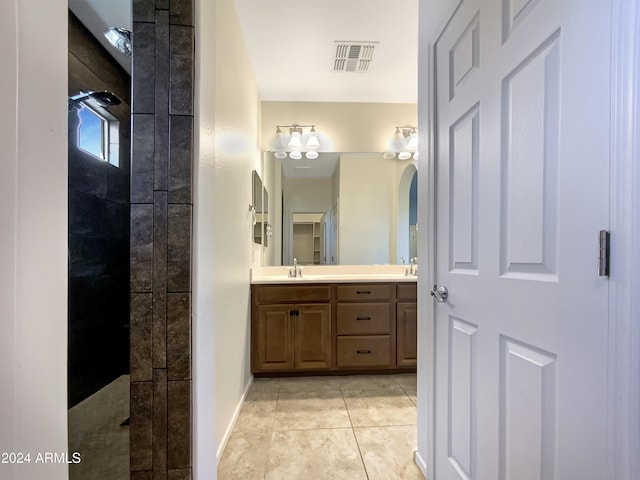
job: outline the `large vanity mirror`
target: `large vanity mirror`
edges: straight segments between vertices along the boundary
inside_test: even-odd
[[[383,153],[345,153],[323,152],[315,159],[278,159],[270,152],[264,152],[264,183],[273,194],[271,203],[268,207],[271,212],[272,239],[271,247],[264,250],[263,265],[290,265],[296,257],[298,264],[331,265],[398,264],[416,256],[417,221],[417,172],[415,162],[384,158]]]

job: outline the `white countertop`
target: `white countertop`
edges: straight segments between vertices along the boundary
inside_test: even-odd
[[[374,282],[417,282],[417,276],[407,274],[409,266],[403,265],[305,265],[300,267],[302,271],[302,277],[289,277],[288,273],[291,266],[254,267],[251,271],[251,284],[279,284],[302,283],[351,283]]]

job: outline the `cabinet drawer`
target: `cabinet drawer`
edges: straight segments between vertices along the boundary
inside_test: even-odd
[[[407,283],[405,284],[397,284],[397,301],[417,301],[417,287],[416,283]]]
[[[337,285],[337,301],[362,301],[391,300],[391,285],[387,284],[361,284],[357,285]]]
[[[391,306],[389,303],[348,303],[337,305],[337,332],[339,335],[370,334],[387,334],[390,332]]]
[[[297,286],[285,285],[269,285],[265,286],[258,286],[254,287],[254,293],[257,303],[273,303],[277,302],[290,303],[329,301],[331,297],[331,287],[327,285],[306,286],[301,285]]]
[[[391,364],[390,351],[390,336],[386,335],[379,335],[375,336],[357,336],[337,337],[337,367],[387,367]]]

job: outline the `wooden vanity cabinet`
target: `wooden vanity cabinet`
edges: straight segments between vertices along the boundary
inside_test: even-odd
[[[257,372],[287,371],[313,369],[329,369],[332,365],[332,343],[330,286],[273,286],[257,286],[253,287],[252,326],[252,371]],[[280,303],[286,301],[297,301],[300,303]]]
[[[252,301],[251,364],[253,373],[312,371],[320,372],[348,370],[373,372],[387,370],[415,370],[417,330],[416,283],[392,283],[332,284],[266,284],[252,285]]]
[[[337,368],[386,368],[395,367],[395,346],[393,342],[395,335],[395,319],[393,307],[395,303],[395,284],[354,284],[354,285],[336,285]]]
[[[415,283],[397,284],[397,301],[396,310],[397,328],[396,335],[397,367],[416,367],[417,363],[417,288]]]

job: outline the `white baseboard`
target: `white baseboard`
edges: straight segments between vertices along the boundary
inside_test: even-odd
[[[219,464],[222,456],[239,415],[249,390],[253,382],[253,375],[252,375],[235,410],[223,437],[222,441],[218,447],[217,452],[217,464]]]
[[[422,473],[425,479],[427,478],[427,468],[426,463],[421,456],[417,449],[415,450],[414,451],[414,461]]]

